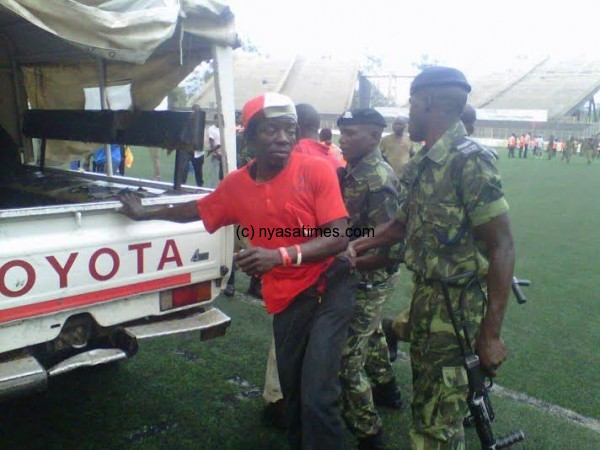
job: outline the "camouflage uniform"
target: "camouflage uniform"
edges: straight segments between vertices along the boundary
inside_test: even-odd
[[[353,316],[350,324],[348,341],[343,353],[340,375],[342,387],[342,410],[345,421],[358,438],[363,438],[377,434],[382,424],[373,403],[370,379],[376,383],[387,383],[394,379],[386,343],[381,326],[382,306],[392,291],[393,283],[388,282],[392,274],[398,267],[388,269],[380,269],[360,274],[360,282],[372,285],[372,290],[359,290]],[[375,227],[394,218],[398,208],[397,180],[391,167],[383,159],[380,150],[376,149],[366,155],[353,167],[349,167],[349,171],[342,180],[343,197],[350,216],[350,227],[356,230]],[[372,252],[385,255],[392,259],[399,260],[400,252],[400,244],[390,248],[373,250]]]
[[[582,145],[584,154],[585,154],[587,161],[588,164],[591,164],[592,160],[596,157],[597,147],[597,140],[594,138],[588,138],[583,141]]]
[[[565,149],[563,152],[561,160],[567,159],[567,163],[570,163],[571,157],[575,150],[575,140],[572,138],[567,141]]]
[[[480,282],[465,292],[464,313],[471,339],[476,339],[478,328],[484,313],[486,297],[484,283],[489,265],[484,250],[474,238],[473,228],[485,223],[506,212],[508,208],[493,157],[484,147],[467,137],[463,124],[459,120],[430,149],[424,148],[410,161],[402,181],[408,188],[407,199],[400,208],[396,217],[406,224],[406,238],[405,263],[413,273],[414,286],[410,315],[411,360],[414,392],[412,408],[413,422],[411,433],[411,444],[414,449],[449,449],[464,448],[464,433],[462,421],[467,410],[466,397],[468,390],[466,375],[462,366],[460,350],[445,305],[438,280],[469,271],[476,271]],[[450,289],[453,308],[457,307],[460,289]]]

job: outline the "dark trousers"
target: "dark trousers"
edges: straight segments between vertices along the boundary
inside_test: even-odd
[[[291,449],[318,450],[333,450],[345,448],[345,427],[342,420],[339,406],[340,388],[339,374],[342,352],[348,336],[348,327],[355,301],[356,281],[355,276],[345,272],[328,280],[326,293],[319,295],[314,286],[297,296],[287,308],[274,316],[273,324],[279,376],[286,409],[288,429],[288,441]]]
[[[203,173],[204,155],[200,156],[202,157],[195,157],[191,160],[194,171],[195,178],[196,184],[198,187],[203,186]]]
[[[194,154],[188,151],[180,151],[180,157],[179,155],[178,165],[175,170],[178,178],[181,184],[187,184],[187,181],[189,169],[189,164],[191,161],[193,168],[195,177],[195,181],[197,186],[203,186],[203,177],[202,172],[204,161],[204,156],[197,158],[194,157]]]

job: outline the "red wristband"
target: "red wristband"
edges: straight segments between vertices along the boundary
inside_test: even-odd
[[[288,266],[292,264],[292,260],[287,251],[285,247],[279,247],[278,250],[282,259],[283,267]]]

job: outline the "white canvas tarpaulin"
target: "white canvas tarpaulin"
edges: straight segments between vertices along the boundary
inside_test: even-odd
[[[0,4],[26,20],[51,33],[86,49],[91,53],[107,59],[137,63],[143,63],[159,45],[172,37],[181,23],[180,32],[193,34],[205,39],[211,43],[232,46],[236,44],[236,37],[233,17],[227,5],[217,0],[42,0],[0,0]]]

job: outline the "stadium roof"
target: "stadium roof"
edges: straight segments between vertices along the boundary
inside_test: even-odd
[[[308,57],[300,56],[280,57],[236,51],[234,55],[234,70],[235,108],[240,111],[246,101],[265,92],[278,92],[290,96],[295,103],[308,103],[314,106],[321,114],[339,114],[350,106],[354,92],[359,66],[358,61],[339,60],[328,57]],[[212,79],[207,82],[202,91],[187,103],[197,104],[204,109],[212,109],[216,107],[215,91]]]
[[[473,87],[468,101],[476,108],[494,110],[546,110],[548,120],[557,120],[571,115],[600,89],[600,58],[593,61],[586,59],[557,59],[546,57],[545,58],[517,60],[503,71],[490,72],[481,67],[474,69],[472,73],[468,68],[462,68]],[[391,98],[398,107],[408,107],[409,87],[413,76],[367,77],[382,94]]]

